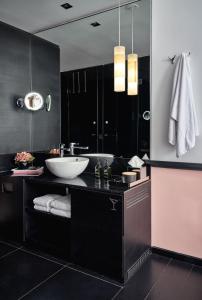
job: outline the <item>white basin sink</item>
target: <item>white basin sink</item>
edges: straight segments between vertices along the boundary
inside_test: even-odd
[[[45,161],[47,166],[48,170],[56,176],[61,178],[70,179],[76,178],[78,176],[85,170],[89,162],[89,159],[84,157],[64,157],[62,158],[58,158],[48,159]]]
[[[88,153],[86,154],[82,154],[79,156],[84,156],[90,159],[90,167],[93,168],[94,168],[97,163],[98,158],[100,162],[101,164],[103,168],[107,160],[109,166],[113,163],[114,159],[114,155],[113,154],[101,153]]]

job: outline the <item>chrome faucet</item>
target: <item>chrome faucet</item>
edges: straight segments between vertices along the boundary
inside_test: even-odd
[[[76,143],[73,143],[73,142],[69,144],[69,148],[65,148],[65,144],[60,144],[60,157],[64,157],[64,151],[67,151],[71,154],[69,155],[74,155],[74,149],[82,149],[87,150],[90,148],[88,147],[84,147],[78,145],[80,144]]]

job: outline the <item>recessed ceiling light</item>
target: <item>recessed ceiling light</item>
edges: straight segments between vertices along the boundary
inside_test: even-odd
[[[96,27],[100,26],[101,24],[97,22],[93,22],[92,24],[91,22],[91,26]]]
[[[69,9],[73,7],[72,5],[68,3],[65,3],[60,6],[63,7],[65,9]]]

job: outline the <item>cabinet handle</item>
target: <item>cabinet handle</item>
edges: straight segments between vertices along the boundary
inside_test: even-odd
[[[80,76],[79,72],[77,72],[78,86],[78,93],[80,93]]]
[[[74,71],[72,75],[73,87],[73,92],[71,93],[75,94],[75,82]]]
[[[6,194],[13,193],[14,189],[14,187],[12,183],[2,183],[1,186],[1,192],[4,193],[8,193]]]
[[[84,71],[84,91],[86,94],[87,90],[87,85],[86,78],[87,80],[86,76],[86,74],[87,76],[86,71]]]

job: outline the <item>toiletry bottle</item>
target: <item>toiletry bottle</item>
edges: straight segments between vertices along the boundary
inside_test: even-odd
[[[106,160],[104,168],[104,179],[109,180],[111,177],[111,167],[109,165],[107,160]]]
[[[99,160],[100,159],[97,159],[97,163],[95,167],[95,177],[99,179],[101,178],[101,173],[102,169],[101,164]]]

